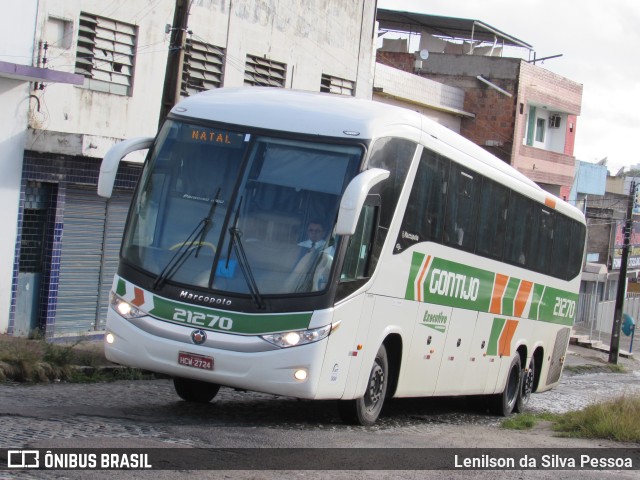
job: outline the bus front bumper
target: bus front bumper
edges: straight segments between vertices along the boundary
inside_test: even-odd
[[[217,337],[227,349],[194,344],[190,339],[193,328],[172,324],[148,317],[144,319],[147,324],[156,324],[156,332],[152,333],[133,324],[110,308],[108,312],[104,346],[107,359],[115,363],[163,374],[215,383],[229,387],[308,399],[315,399],[326,346],[327,339],[304,345],[286,348],[278,348],[257,337],[249,337],[211,332],[206,333]],[[212,368],[201,368],[179,364],[179,357],[204,358],[204,362],[192,362],[196,364],[208,366],[210,358]],[[266,348],[262,351],[250,351],[257,348],[246,348],[247,341],[253,345],[263,341]],[[233,351],[234,342],[240,342],[242,351]]]

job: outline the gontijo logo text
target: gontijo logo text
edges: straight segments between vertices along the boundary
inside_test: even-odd
[[[573,293],[502,274],[484,270],[416,252],[414,251],[406,286],[405,299],[490,313],[568,325],[572,325],[576,312],[578,295]]]

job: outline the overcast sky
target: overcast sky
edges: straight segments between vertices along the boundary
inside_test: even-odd
[[[550,59],[538,65],[583,85],[582,110],[577,122],[577,134],[574,155],[582,161],[595,162],[607,156],[609,169],[614,175],[621,167],[640,164],[640,1],[633,0],[377,0],[379,8],[480,20],[533,46],[538,58],[561,54],[560,58]]]

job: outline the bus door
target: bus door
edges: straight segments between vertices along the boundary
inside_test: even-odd
[[[420,303],[418,309],[408,357],[399,380],[398,393],[403,396],[430,396],[435,390],[438,378],[438,372],[442,359],[447,331],[447,326],[451,318],[452,307]]]
[[[469,351],[469,361],[464,376],[464,383],[470,394],[476,394],[493,393],[500,370],[500,358],[493,351],[492,340],[491,336],[495,315],[487,313],[479,313]]]
[[[447,327],[446,338],[439,371],[436,389],[438,395],[452,395],[459,394],[468,389],[464,382],[466,368],[469,363],[469,353],[478,315],[478,311],[457,308],[453,308]]]

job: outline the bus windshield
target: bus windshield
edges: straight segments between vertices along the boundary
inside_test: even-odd
[[[263,136],[169,120],[162,129],[143,171],[124,236],[122,256],[128,263],[154,276],[156,289],[166,282],[212,290],[251,295],[259,302],[260,296],[315,292],[323,290],[329,281],[337,245],[333,231],[342,192],[360,168],[363,152],[361,145],[333,144]]]

